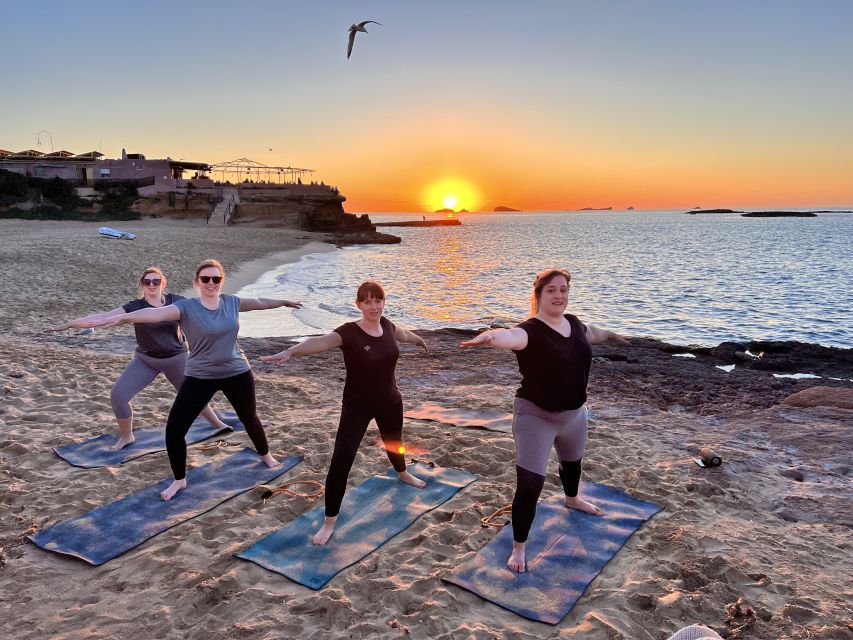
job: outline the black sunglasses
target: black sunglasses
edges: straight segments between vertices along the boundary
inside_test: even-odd
[[[144,286],[160,286],[162,279],[160,278],[153,278],[151,279],[143,279],[142,282]]]
[[[221,276],[209,276],[203,275],[199,277],[200,282],[206,284],[212,281],[215,284],[220,284],[224,278]]]

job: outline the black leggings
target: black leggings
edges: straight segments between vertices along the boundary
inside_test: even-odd
[[[373,404],[344,402],[342,409],[332,457],[325,485],[325,513],[327,517],[334,517],[338,515],[346,489],[347,480],[358,449],[371,419],[375,419],[388,456],[395,470],[401,472],[406,470],[404,455],[399,452],[402,442],[403,407],[401,399],[389,402]]]
[[[513,537],[515,542],[522,543],[526,541],[535,516],[538,499],[544,486],[545,476],[533,472],[516,465],[517,477],[517,485],[512,504],[512,517]],[[560,461],[560,476],[565,495],[572,497],[577,496],[581,470],[581,460],[575,461]]]
[[[184,479],[186,475],[186,446],[185,437],[193,421],[218,390],[222,391],[233,407],[259,455],[265,455],[270,451],[263,427],[256,413],[256,404],[254,378],[251,370],[244,373],[221,379],[204,379],[187,376],[180,387],[168,417],[166,429],[166,445],[171,468],[176,480]]]

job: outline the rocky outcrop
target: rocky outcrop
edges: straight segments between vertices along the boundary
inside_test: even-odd
[[[827,407],[832,407],[853,410],[853,389],[848,388],[834,387],[814,386],[791,395],[783,400],[783,404],[804,408],[809,408],[822,406]]]
[[[366,214],[359,215],[347,214],[342,207],[346,198],[335,189],[324,185],[293,185],[283,186],[259,184],[240,185],[240,203],[236,205],[231,224],[271,227],[285,227],[330,234],[330,241],[336,244],[398,243],[401,239],[393,235],[376,232],[375,226]]]
[[[500,205],[502,206],[497,206],[492,210],[495,212],[517,212],[522,210]]]

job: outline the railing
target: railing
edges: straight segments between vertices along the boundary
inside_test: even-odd
[[[215,212],[218,204],[225,199],[221,197],[217,197],[212,199],[206,216],[206,224],[209,224],[210,219]]]
[[[236,200],[235,195],[232,194],[225,208],[223,219],[225,226],[229,225],[232,214],[236,206]]]

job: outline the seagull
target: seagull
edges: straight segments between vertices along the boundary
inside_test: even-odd
[[[366,24],[371,23],[379,24],[381,26],[383,25],[377,21],[368,20],[358,23],[360,24],[353,24],[349,29],[349,36],[347,54],[347,58],[349,59],[353,48],[356,32],[362,32],[367,33],[365,26]]]

